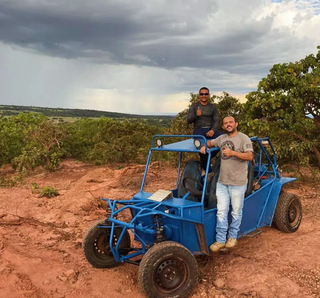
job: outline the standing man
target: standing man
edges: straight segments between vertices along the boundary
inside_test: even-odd
[[[217,201],[217,213],[216,236],[216,241],[210,247],[210,251],[217,252],[222,248],[233,248],[237,243],[237,236],[239,231],[242,218],[242,213],[244,198],[247,186],[247,161],[253,161],[253,154],[252,143],[248,136],[242,133],[237,130],[238,124],[233,117],[228,116],[223,119],[223,128],[228,132],[218,138],[207,142],[207,147],[220,146],[221,161],[220,174],[216,189]],[[228,216],[230,201],[232,206],[232,221],[228,230]],[[199,151],[205,155],[205,145]],[[226,241],[228,231],[228,240]]]
[[[192,104],[189,110],[187,118],[187,123],[189,124],[194,123],[193,135],[201,135],[209,139],[214,139],[218,137],[223,134],[218,130],[219,120],[219,116],[218,111],[215,105],[209,102],[210,94],[208,87],[202,87],[199,91],[199,96],[200,100],[196,103]],[[205,171],[207,164],[208,154],[200,154],[200,158],[202,167]],[[211,166],[208,172],[212,171]]]

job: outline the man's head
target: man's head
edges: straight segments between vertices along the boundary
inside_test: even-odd
[[[225,116],[227,117],[223,118],[223,126],[224,130],[226,130],[228,134],[233,134],[236,130],[237,132],[238,122],[236,122],[235,118],[231,116]]]
[[[202,87],[201,89],[200,87],[199,94],[200,102],[203,104],[207,104],[208,101],[210,97],[210,93],[208,88],[206,87]]]

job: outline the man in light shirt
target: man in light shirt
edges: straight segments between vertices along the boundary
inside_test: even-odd
[[[242,213],[244,198],[247,186],[247,161],[253,161],[253,153],[252,144],[250,138],[237,130],[238,124],[233,117],[228,116],[223,119],[223,128],[228,132],[215,139],[207,141],[207,147],[211,147],[216,146],[220,147],[221,163],[219,178],[216,191],[217,199],[217,213],[216,240],[210,247],[210,251],[217,252],[222,248],[233,248],[237,243],[238,234],[242,218]],[[232,208],[232,222],[228,228],[228,216],[230,201]],[[204,145],[200,150],[201,154],[206,154]]]

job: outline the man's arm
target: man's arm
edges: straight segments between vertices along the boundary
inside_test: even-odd
[[[217,109],[215,105],[213,103],[212,110],[212,126],[211,128],[206,134],[207,137],[211,137],[213,136],[215,131],[218,129],[219,121],[219,114]]]
[[[215,105],[213,103],[213,110],[212,121],[212,125],[211,130],[215,131],[216,130],[218,129],[219,125],[219,114],[217,109]]]
[[[223,154],[228,157],[232,157],[233,156],[238,158],[242,160],[251,161],[253,160],[253,153],[252,151],[240,152],[234,151],[229,148],[230,147],[225,146],[223,149]]]
[[[215,140],[211,140],[207,141],[207,148],[215,147],[219,145],[216,144],[216,140],[218,139],[213,139]],[[205,150],[205,146],[202,146],[200,149],[200,153],[205,154],[206,154]]]
[[[197,116],[195,111],[195,107],[193,103],[189,109],[187,117],[187,123],[190,124],[194,122],[196,120]]]

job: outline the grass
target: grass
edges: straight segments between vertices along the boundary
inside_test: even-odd
[[[59,195],[59,194],[58,190],[52,187],[48,186],[44,186],[41,190],[40,197],[43,197],[52,198]]]

